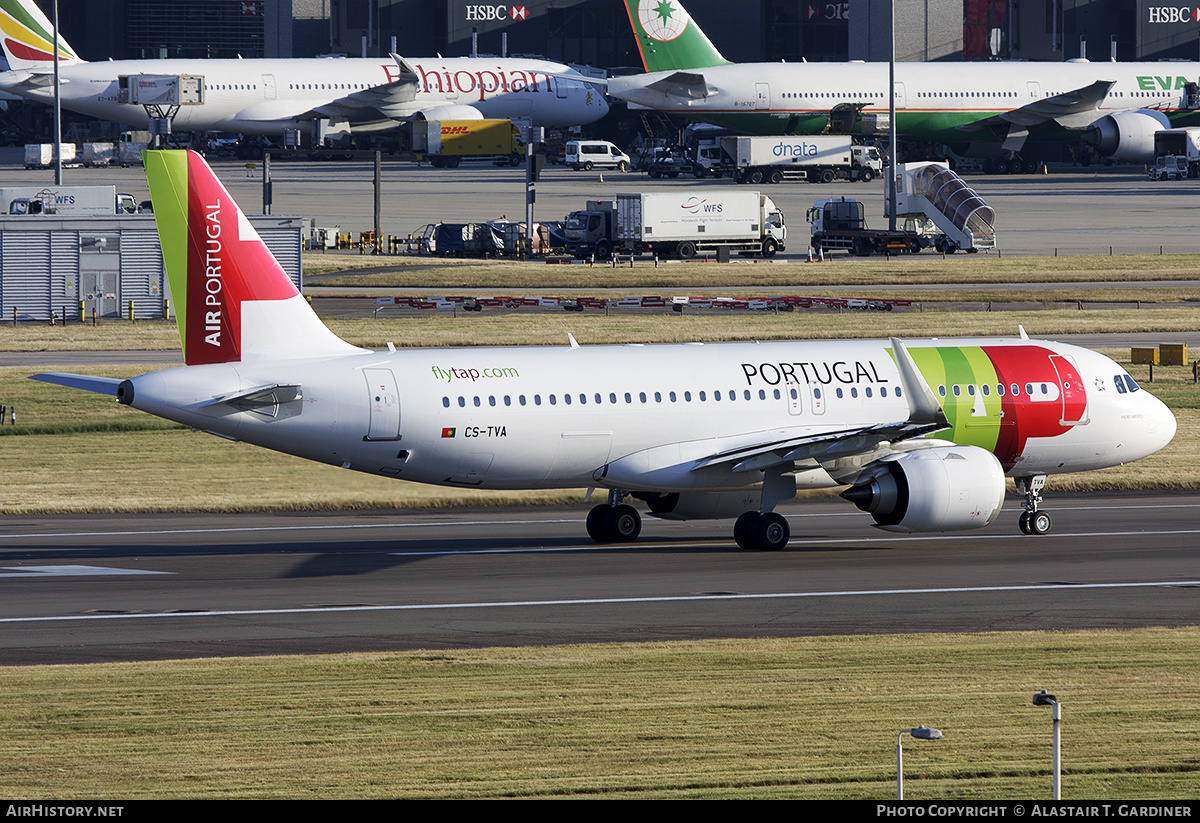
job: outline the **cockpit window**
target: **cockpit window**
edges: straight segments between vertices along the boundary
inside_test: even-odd
[[[1120,374],[1116,374],[1113,379],[1114,385],[1118,393],[1124,394],[1127,390],[1124,381],[1124,375]]]
[[[1136,383],[1132,377],[1125,373],[1124,378],[1125,382],[1130,392],[1135,392],[1140,390],[1140,386]]]

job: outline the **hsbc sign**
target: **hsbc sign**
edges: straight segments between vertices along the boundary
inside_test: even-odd
[[[523,5],[516,5],[512,6],[498,5],[469,4],[465,6],[465,20],[473,22],[489,22],[509,20],[518,21],[527,19],[528,15],[527,7]]]
[[[1148,8],[1148,23],[1166,24],[1200,22],[1200,8],[1194,7],[1152,6]]]

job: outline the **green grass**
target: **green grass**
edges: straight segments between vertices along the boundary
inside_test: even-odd
[[[741,262],[731,265],[701,262],[662,262],[657,268],[650,260],[637,260],[634,265],[549,265],[543,262],[463,260],[422,257],[361,257],[357,255],[308,255],[305,267],[320,265],[323,273],[334,271],[341,260],[347,269],[373,268],[369,271],[348,271],[343,277],[321,278],[321,286],[505,290],[535,288],[601,289],[606,288],[639,289],[654,288],[691,289],[721,287],[818,287],[822,285],[885,285],[971,283],[977,284],[1200,279],[1200,255],[1157,255],[1044,257],[946,256],[927,253],[893,258],[846,258],[822,264],[770,262]]]
[[[964,311],[951,308],[886,312],[803,310],[792,312],[642,312],[605,315],[601,310],[581,313],[551,312],[432,312],[365,319],[325,318],[330,330],[356,345],[380,348],[393,341],[398,347],[434,347],[565,344],[569,332],[583,345],[665,342],[862,338],[999,335],[1012,336],[1022,324],[1031,336],[1074,333],[1184,332],[1200,328],[1200,306],[1114,310],[1084,307],[1004,311]],[[136,324],[109,322],[96,327],[75,325],[64,328],[30,324],[0,328],[0,351],[22,352],[63,351],[178,350],[179,342],[174,322],[141,321]]]
[[[1200,628],[1100,632],[877,636],[626,644],[2,668],[0,794],[10,799],[265,798],[846,798],[886,800],[895,796],[894,750],[897,730],[923,724],[943,730],[944,740],[905,742],[905,787],[907,800],[1050,798],[1050,712],[1030,705],[1033,692],[1048,687],[1064,703],[1063,792],[1064,799],[1194,799],[1200,777]]]

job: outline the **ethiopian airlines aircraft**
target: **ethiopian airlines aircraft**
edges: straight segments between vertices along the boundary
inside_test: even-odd
[[[587,77],[563,64],[533,59],[460,58],[408,60],[402,58],[178,59],[91,62],[81,61],[60,37],[58,47],[62,105],[65,109],[145,128],[149,117],[146,108],[131,100],[130,86],[137,84],[139,76],[184,76],[198,79],[198,101],[177,106],[172,127],[181,130],[224,130],[248,134],[279,134],[325,118],[357,132],[383,131],[406,119],[449,120],[529,118],[535,126],[560,127],[591,123],[608,112],[602,81]],[[0,0],[0,40],[11,71],[0,73],[0,90],[42,103],[53,103],[52,27],[33,0]]]
[[[1132,63],[1069,61],[1062,63],[1010,62],[896,62],[894,88],[897,135],[911,140],[960,145],[983,142],[998,143],[1005,152],[1019,153],[1028,141],[1083,140],[1102,156],[1140,163],[1154,160],[1154,131],[1177,126],[1200,125],[1199,63]],[[822,133],[835,110],[888,116],[888,63],[775,63],[733,64],[725,60],[677,0],[625,0],[647,74],[610,79],[609,95],[658,110],[755,134]]]
[[[202,158],[191,152],[147,151],[144,158],[186,365],[121,380],[70,374],[37,374],[34,379],[116,396],[117,402],[211,433],[356,471],[445,486],[511,489],[599,487],[609,498],[589,511],[586,530],[596,541],[631,542],[640,533],[641,515],[626,499],[643,500],[651,514],[667,519],[736,518],[734,538],[742,548],[782,549],[790,528],[774,508],[800,490],[849,485],[843,494],[886,530],[905,532],[964,530],[985,526],[998,517],[1008,473],[1026,494],[1020,529],[1042,535],[1052,524],[1038,505],[1046,475],[1115,466],[1150,455],[1169,443],[1177,427],[1172,413],[1111,360],[1084,348],[1030,339],[887,340],[659,345],[533,347],[371,351],[345,343],[322,325]]]

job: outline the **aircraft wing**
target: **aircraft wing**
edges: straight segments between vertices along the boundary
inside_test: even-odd
[[[898,421],[861,428],[854,428],[797,437],[739,448],[712,455],[696,461],[691,470],[695,471],[726,464],[731,472],[759,471],[804,460],[814,460],[820,464],[858,455],[864,455],[878,450],[882,445],[895,443],[923,436],[947,428],[945,423],[914,424],[908,421]]]
[[[1116,81],[1101,80],[1084,87],[1037,100],[1007,112],[959,127],[965,131],[991,130],[1001,134],[1007,133],[1003,148],[1019,151],[1028,135],[1029,129],[1052,121],[1067,129],[1082,130],[1091,125],[1099,114],[1099,107]]]
[[[368,121],[382,119],[400,120],[410,116],[417,93],[417,77],[410,72],[402,72],[400,79],[392,82],[357,91],[315,107],[298,119],[326,118],[356,121]]]

